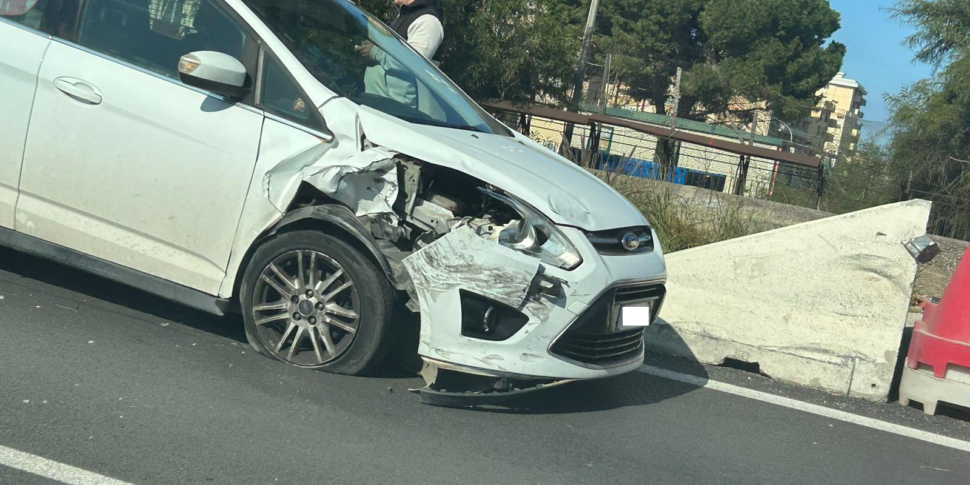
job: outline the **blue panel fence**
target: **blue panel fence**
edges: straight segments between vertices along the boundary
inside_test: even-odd
[[[619,155],[611,154],[598,160],[596,164],[597,169],[616,172],[631,176],[683,185],[702,187],[712,190],[723,191],[726,181],[726,175],[695,170],[682,167],[675,167],[673,171],[664,175],[660,166],[653,162],[641,159],[629,158]]]

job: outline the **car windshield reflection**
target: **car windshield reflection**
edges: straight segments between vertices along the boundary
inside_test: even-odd
[[[345,0],[332,0],[313,2],[306,0],[246,0],[248,4],[277,35],[314,77],[330,90],[355,102],[412,123],[511,136],[507,129],[473,102],[431,62],[413,50],[398,36],[379,20]]]

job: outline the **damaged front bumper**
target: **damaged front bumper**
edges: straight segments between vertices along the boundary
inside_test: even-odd
[[[658,312],[664,296],[665,264],[660,248],[639,254],[621,255],[601,255],[581,230],[567,227],[559,227],[581,254],[584,263],[571,271],[545,266],[536,259],[481,237],[469,226],[461,226],[405,259],[404,264],[410,274],[421,309],[421,325],[419,353],[428,365],[471,374],[520,380],[533,380],[544,386],[551,381],[600,378],[632,371],[643,363],[642,327],[622,327],[619,313],[624,304],[650,306],[651,320]]]
[[[305,214],[323,214],[320,205],[339,205],[358,225],[352,236],[376,258],[395,289],[409,294],[408,307],[421,313],[419,352],[426,364],[427,393],[444,391],[440,372],[486,378],[469,380],[472,395],[509,396],[572,380],[600,378],[635,370],[643,361],[642,328],[619,327],[622,306],[649,306],[651,321],[661,307],[666,270],[660,244],[631,251],[626,242],[658,241],[643,215],[619,194],[594,177],[528,140],[407,125],[361,108],[356,112],[338,100],[326,105],[328,119],[334,119],[336,142],[328,143],[283,131],[274,124],[266,125],[258,170],[265,175],[255,178],[231,266],[237,269],[252,242]],[[612,245],[604,246],[603,232],[612,234]],[[615,233],[633,237],[632,241],[618,241]],[[390,136],[405,127],[409,136]],[[231,294],[231,284],[221,291]]]

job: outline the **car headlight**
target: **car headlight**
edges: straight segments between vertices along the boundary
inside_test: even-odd
[[[496,240],[499,244],[537,258],[543,263],[567,270],[573,269],[583,262],[577,250],[552,221],[528,204],[513,197],[482,188],[482,192],[493,199],[506,205],[521,217],[517,220],[513,220],[508,224],[497,229],[490,238]]]

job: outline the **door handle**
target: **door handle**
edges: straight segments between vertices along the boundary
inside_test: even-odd
[[[101,103],[103,98],[99,91],[95,87],[88,83],[81,80],[70,78],[59,78],[54,81],[55,87],[60,91],[69,97],[83,103],[93,105],[97,105]]]

